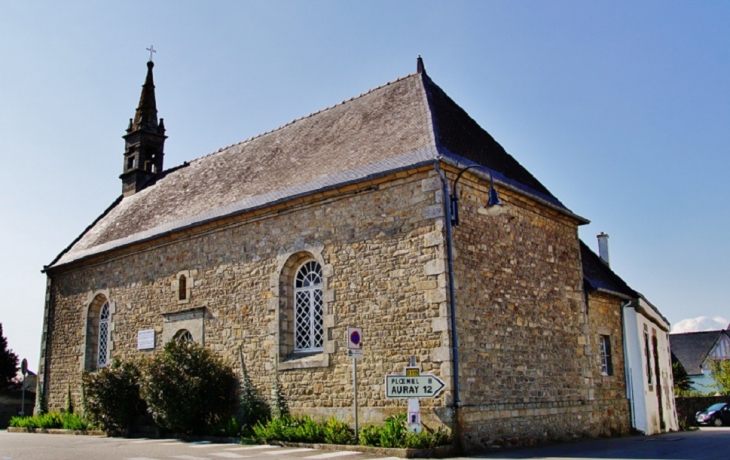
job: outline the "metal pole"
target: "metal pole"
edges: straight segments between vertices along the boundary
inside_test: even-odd
[[[22,388],[22,400],[21,411],[20,415],[23,416],[25,415],[24,411],[25,407],[25,373],[23,373]]]
[[[354,421],[355,441],[357,444],[358,440],[358,433],[359,429],[358,424],[358,414],[357,385],[357,359],[353,357],[352,359],[353,363],[353,373],[354,395]]]

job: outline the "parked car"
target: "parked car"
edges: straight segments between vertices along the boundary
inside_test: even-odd
[[[730,403],[717,403],[702,411],[696,413],[696,420],[698,424],[704,424],[717,426],[730,425]]]

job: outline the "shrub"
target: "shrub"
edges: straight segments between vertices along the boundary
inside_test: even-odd
[[[419,449],[432,448],[439,446],[450,444],[451,440],[450,434],[441,427],[434,431],[425,426],[421,433],[415,433],[408,430],[407,418],[405,414],[400,414],[386,418],[384,426],[373,425],[369,425],[360,430],[359,435],[359,444],[364,445],[378,447],[413,448]]]
[[[408,427],[406,423],[407,419],[406,414],[399,414],[386,418],[385,421],[384,426],[381,432],[380,441],[380,445],[383,447],[391,447],[396,448],[403,447],[406,434],[408,431]]]
[[[83,391],[85,402],[85,411],[90,419],[105,429],[118,432],[126,430],[133,425],[137,417],[146,413],[146,406],[140,395],[140,370],[134,363],[115,360],[112,365],[104,368],[95,373],[85,373],[83,379]]]
[[[212,432],[222,422],[227,422],[235,413],[238,401],[238,382],[231,367],[225,364],[208,349],[193,342],[172,340],[166,344],[163,352],[146,363],[141,387],[141,393],[155,422],[162,427],[177,433],[192,434],[206,434]]]
[[[82,431],[86,430],[90,428],[90,423],[80,415],[73,413],[62,414],[62,427],[69,430]]]
[[[300,417],[283,416],[271,419],[266,424],[258,423],[253,429],[255,434],[259,439],[267,441],[275,440],[291,442],[296,442],[319,443],[324,441],[324,428],[322,424],[317,422],[308,416]]]
[[[49,413],[25,417],[15,416],[10,419],[9,426],[14,427],[29,428],[54,429],[85,430],[89,429],[90,425],[88,421],[76,414],[53,412]]]
[[[383,430],[383,427],[379,425],[367,425],[360,429],[358,436],[358,440],[360,445],[379,447],[380,443],[381,434]]]
[[[345,422],[339,420],[333,415],[328,421],[324,423],[323,428],[324,441],[325,443],[342,445],[353,444],[355,439],[355,434],[353,429]]]

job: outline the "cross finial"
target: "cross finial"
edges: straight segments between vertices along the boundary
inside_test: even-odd
[[[149,61],[153,61],[153,53],[156,53],[156,51],[153,46],[152,44],[149,48],[146,48],[146,50],[150,52],[150,56]]]

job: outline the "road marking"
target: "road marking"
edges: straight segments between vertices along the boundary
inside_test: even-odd
[[[250,456],[244,455],[242,455],[231,452],[222,452],[220,453],[212,453],[209,455],[225,458],[247,458]]]
[[[311,456],[303,457],[309,459],[326,459],[338,457],[354,455],[359,455],[363,453],[355,451],[336,451],[334,452],[328,453]]]
[[[276,449],[280,448],[280,446],[270,445],[253,445],[251,446],[245,446],[225,449],[225,450],[234,451],[244,450],[265,449]]]
[[[161,443],[159,442],[170,441],[167,439],[152,439],[144,438],[146,439],[141,439],[130,441],[131,444],[156,443]]]
[[[204,441],[202,442],[191,443],[188,447],[195,448],[202,448],[215,447],[219,447],[223,446],[221,444],[217,444],[211,443],[208,441]]]
[[[178,458],[184,460],[210,460],[209,458],[205,457],[198,457],[186,455],[177,455],[175,456],[170,456],[168,457],[174,458]]]
[[[158,459],[143,457],[137,457],[133,458],[127,458],[124,460],[158,460]]]
[[[299,453],[303,452],[312,451],[316,449],[308,448],[296,448],[298,449],[282,450],[278,450],[270,452],[263,452],[263,454],[272,455],[284,455],[292,453]]]

